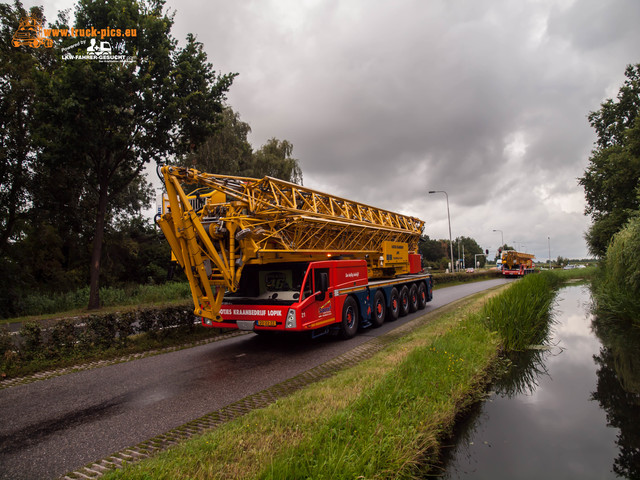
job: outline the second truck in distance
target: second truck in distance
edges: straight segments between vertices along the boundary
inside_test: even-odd
[[[286,331],[306,331],[316,335],[335,332],[346,338],[354,337],[359,328],[378,327],[384,322],[423,308],[432,298],[432,276],[424,273],[417,245],[425,224],[420,220],[330,195],[270,177],[259,179],[208,174],[182,167],[164,166],[162,172],[167,193],[157,221],[170,245],[174,256],[189,280],[197,317],[201,315],[204,326],[265,332]],[[188,193],[184,189],[190,185],[198,187]]]
[[[524,253],[513,250],[508,250],[503,252],[501,257],[502,263],[502,272],[504,276],[511,277],[518,277],[534,272],[534,266],[533,259],[536,257],[532,254]]]

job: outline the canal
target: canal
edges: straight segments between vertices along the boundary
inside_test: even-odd
[[[537,479],[542,478],[565,479],[640,479],[640,336],[637,328],[613,329],[603,324],[591,314],[591,300],[589,288],[583,285],[563,287],[558,295],[553,317],[555,323],[547,342],[505,362],[503,375],[493,386],[485,401],[478,404],[458,423],[454,438],[444,450],[441,479]]]

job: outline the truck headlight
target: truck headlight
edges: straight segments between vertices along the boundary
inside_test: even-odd
[[[293,328],[297,328],[296,313],[297,312],[293,309],[289,309],[288,312],[285,324],[285,328],[288,329]]]

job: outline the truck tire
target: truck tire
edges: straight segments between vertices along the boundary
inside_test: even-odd
[[[386,320],[391,322],[397,320],[399,316],[400,303],[398,290],[394,286],[391,290],[389,301],[389,308],[387,308],[387,316]]]
[[[427,288],[425,282],[420,282],[418,288],[418,308],[423,310],[426,306],[428,300],[427,295]]]
[[[400,311],[399,313],[401,317],[405,316],[409,313],[410,309],[410,303],[409,290],[406,285],[401,288],[399,295]]]
[[[352,338],[356,335],[358,328],[358,307],[356,302],[353,297],[349,296],[345,301],[342,309],[341,336],[344,339],[348,339]]]
[[[418,295],[418,289],[416,285],[414,284],[413,283],[409,289],[410,311],[412,313],[417,311],[419,306]]]
[[[387,311],[384,294],[381,290],[377,290],[374,296],[373,307],[373,314],[371,319],[372,325],[375,328],[381,327],[384,322]]]

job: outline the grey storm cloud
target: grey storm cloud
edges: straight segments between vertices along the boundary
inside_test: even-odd
[[[168,1],[167,6],[176,12],[173,34],[181,42],[190,31],[204,44],[209,60],[219,73],[238,72],[227,101],[252,128],[251,141],[256,149],[271,137],[290,140],[303,170],[305,185],[368,204],[418,216],[426,221],[425,233],[434,238],[448,238],[445,197],[426,194],[429,189],[448,191],[451,209],[453,236],[473,236],[484,248],[495,249],[502,238],[492,230],[502,229],[506,243],[518,242],[544,260],[551,242],[551,256],[585,257],[587,253],[583,235],[590,222],[584,215],[584,195],[577,182],[586,167],[595,136],[586,118],[606,97],[614,97],[623,81],[625,65],[640,62],[637,47],[640,43],[640,2],[633,0],[540,0],[518,1],[326,0]]]

